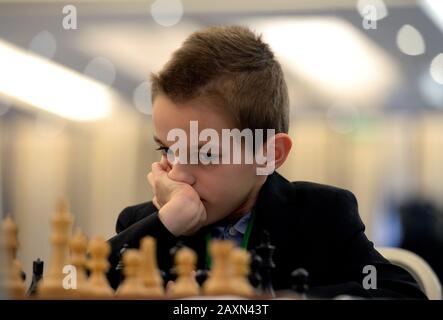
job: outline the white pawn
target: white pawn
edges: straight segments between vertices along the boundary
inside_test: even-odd
[[[78,229],[71,239],[69,244],[71,253],[71,264],[75,267],[76,273],[76,287],[73,292],[73,296],[77,298],[86,298],[89,294],[87,277],[86,272],[86,256],[87,244],[88,244],[86,236]]]
[[[156,254],[156,241],[154,238],[147,236],[142,239],[140,243],[141,265],[140,272],[140,276],[146,289],[147,289],[146,294],[149,297],[154,298],[158,298],[164,296],[163,280],[161,276],[160,272],[158,268]]]
[[[106,273],[109,268],[108,256],[110,252],[110,246],[102,236],[98,236],[89,242],[89,248],[90,258],[87,264],[90,271],[90,276],[88,280],[88,288],[90,292],[88,295],[97,298],[107,298],[112,297],[114,293],[113,290],[109,284],[106,275]]]
[[[252,297],[254,294],[254,290],[247,277],[250,271],[250,254],[245,250],[241,248],[235,248],[232,252],[230,257],[233,270],[233,276],[231,280],[233,291],[233,293],[239,296],[248,297]]]
[[[195,278],[195,270],[197,259],[196,253],[192,250],[186,247],[183,247],[176,252],[175,259],[175,268],[177,271],[178,276],[175,282],[170,288],[168,295],[173,298],[187,297],[199,295],[199,286]]]
[[[227,295],[233,293],[231,278],[232,276],[232,268],[230,262],[230,255],[234,247],[234,242],[227,240],[222,240],[214,239],[209,244],[210,253],[212,258],[212,267],[208,279],[204,283],[202,288],[205,295]]]
[[[140,273],[141,259],[140,254],[137,250],[133,249],[129,249],[124,252],[123,257],[124,271],[125,278],[122,283],[119,287],[116,292],[116,296],[124,298],[141,298],[146,296],[148,292],[146,288],[144,287],[140,277]]]

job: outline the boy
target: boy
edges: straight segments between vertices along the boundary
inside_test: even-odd
[[[110,240],[112,246],[110,280],[114,287],[118,285],[118,275],[115,271],[120,249],[125,245],[137,247],[141,238],[149,234],[157,239],[157,255],[160,269],[167,271],[173,266],[169,250],[180,240],[198,253],[198,269],[208,269],[209,259],[206,249],[208,238],[229,239],[249,250],[256,248],[263,240],[264,231],[268,232],[271,243],[275,246],[274,259],[276,267],[272,272],[272,283],[275,290],[288,289],[291,283],[291,271],[301,267],[309,272],[309,293],[318,297],[333,297],[340,294],[348,294],[366,297],[397,297],[424,298],[417,284],[407,272],[391,264],[378,253],[364,234],[364,226],[358,215],[356,198],[348,191],[329,186],[305,182],[291,183],[274,171],[284,163],[291,149],[291,140],[287,133],[289,122],[289,105],[287,89],[282,70],[268,45],[247,28],[234,26],[211,28],[192,34],[175,53],[159,74],[152,76],[153,134],[162,158],[154,164],[147,178],[154,192],[153,201],[126,208],[120,215],[116,227],[117,235]],[[249,130],[254,133],[264,133],[264,143],[260,144],[260,134],[249,139],[236,140],[237,152],[232,153],[232,147],[219,139],[228,130]],[[365,290],[363,285],[364,269],[368,265],[375,266],[378,282]],[[259,150],[264,155],[265,161],[257,161]],[[233,164],[233,158],[239,155],[243,161]],[[252,153],[255,159],[252,163],[245,160]],[[196,132],[204,138],[196,140]]]

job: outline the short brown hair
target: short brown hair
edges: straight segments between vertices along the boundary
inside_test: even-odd
[[[269,46],[261,40],[261,36],[254,33],[246,27],[236,26],[221,26],[208,28],[191,34],[159,73],[151,76],[152,101],[160,93],[164,94],[174,102],[184,102],[201,97],[209,98],[228,112],[239,129],[275,129],[276,133],[281,132],[287,133],[289,125],[289,102],[287,88],[282,69]]]

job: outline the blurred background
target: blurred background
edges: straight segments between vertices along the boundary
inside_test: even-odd
[[[68,198],[75,223],[88,235],[113,236],[117,215],[127,206],[150,200],[152,195],[145,178],[151,163],[159,159],[152,138],[149,74],[160,69],[172,53],[191,32],[210,25],[241,24],[260,32],[273,49],[283,65],[291,99],[291,135],[295,143],[291,156],[280,172],[290,180],[302,180],[335,185],[353,191],[358,198],[360,213],[367,227],[367,233],[377,246],[399,246],[418,253],[429,262],[442,280],[443,276],[443,2],[438,0],[417,1],[413,0],[339,0],[207,1],[203,0],[111,1],[0,1],[0,215],[13,215],[18,224],[20,248],[17,256],[30,276],[32,261],[39,257],[48,262],[50,251],[48,244],[50,231],[49,220],[60,197]]]

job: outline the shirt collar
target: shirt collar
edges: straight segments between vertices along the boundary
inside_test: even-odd
[[[252,212],[248,212],[248,213],[244,215],[234,224],[228,224],[221,222],[218,223],[213,226],[213,230],[217,230],[218,233],[223,233],[224,231],[225,230],[229,228],[233,228],[238,232],[243,235],[245,234],[248,226],[249,220]]]
[[[233,226],[234,229],[240,233],[244,235],[246,232],[251,214],[251,212],[250,212],[241,217]]]

